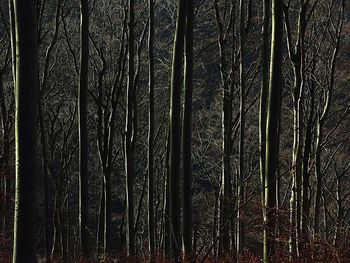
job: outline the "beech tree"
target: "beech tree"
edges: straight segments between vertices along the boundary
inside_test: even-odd
[[[193,34],[194,12],[194,0],[187,0],[186,7],[186,21],[185,44],[185,53],[184,84],[185,89],[184,100],[183,127],[182,149],[183,153],[183,178],[182,182],[183,200],[183,207],[182,238],[185,257],[189,257],[190,260],[193,260],[192,249],[192,237],[193,233],[192,222],[192,145],[191,147],[192,139],[192,104],[193,82]]]
[[[79,221],[80,237],[81,253],[84,258],[87,258],[89,253],[89,244],[88,221],[89,214],[88,213],[88,140],[87,117],[87,101],[88,79],[89,48],[89,9],[88,0],[81,0],[80,3],[81,16],[80,27],[80,39],[81,43],[80,56],[79,85],[79,101],[78,99],[79,109],[78,113],[79,117],[79,150],[80,148],[79,157],[79,210],[80,208]]]
[[[148,146],[148,225],[149,247],[149,251],[151,255],[155,252],[155,239],[154,226],[155,222],[154,211],[154,151],[154,85],[154,77],[155,79],[154,70],[154,0],[149,0],[148,4],[149,6],[149,30],[148,43],[149,65],[149,123]]]
[[[348,260],[350,200],[349,164],[350,110],[347,88],[350,80],[349,67],[348,6],[346,0],[294,0],[283,2],[278,0],[246,1],[241,0],[157,1],[118,0],[114,1],[38,1],[0,0],[0,261],[30,262],[40,261],[71,262],[84,261],[217,262],[280,261],[331,262]]]
[[[283,84],[282,67],[283,27],[283,5],[281,1],[277,0],[272,0],[272,24],[271,47],[269,90],[267,104],[266,142],[265,185],[265,219],[264,242],[264,262],[271,262],[274,251],[274,231],[276,214],[276,188],[277,168],[279,160],[279,146],[278,131],[279,119],[281,115],[281,97]]]
[[[16,40],[13,44],[16,48],[15,85],[16,107],[15,135],[16,137],[16,182],[15,207],[14,231],[13,262],[36,262],[36,198],[37,156],[36,152],[37,136],[37,114],[38,82],[38,53],[36,1],[20,1],[14,0],[14,9]]]
[[[134,100],[135,92],[134,79],[135,75],[134,54],[134,37],[135,39],[134,30],[134,21],[135,17],[134,8],[134,0],[129,0],[128,5],[128,71],[127,94],[127,100],[125,140],[125,160],[126,182],[126,208],[127,214],[126,229],[127,231],[126,235],[126,239],[127,255],[134,254],[135,247],[134,240],[134,195],[133,191],[134,185],[134,155],[135,129],[133,123],[134,117],[135,119],[133,108],[134,110]]]
[[[181,90],[183,62],[184,42],[186,23],[186,1],[183,0],[179,0],[179,4],[176,23],[176,30],[174,38],[173,56],[172,65],[170,96],[170,112],[169,116],[170,120],[170,135],[169,176],[170,210],[170,220],[171,256],[172,260],[180,260],[182,244],[181,237],[181,216],[180,185],[180,175],[181,127],[181,120],[180,116],[181,110]]]

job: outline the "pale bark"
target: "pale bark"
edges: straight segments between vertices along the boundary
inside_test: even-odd
[[[80,40],[81,44],[80,55],[79,88],[79,97],[78,99],[79,109],[78,113],[79,117],[79,188],[79,223],[81,256],[84,258],[88,258],[89,252],[88,214],[88,140],[87,117],[87,101],[88,79],[89,48],[89,9],[88,0],[81,0],[80,3],[81,18],[80,25]]]
[[[134,2],[133,0],[129,0],[128,5],[129,28],[128,41],[128,69],[127,92],[127,101],[125,133],[125,161],[126,183],[126,247],[127,255],[131,255],[135,253],[134,232],[134,199],[133,195],[134,181],[134,156],[133,141],[134,139],[133,134],[135,130],[133,119],[134,118],[133,113],[135,90],[134,84],[135,70],[135,65],[134,60],[135,54],[134,39],[135,41],[134,28],[134,18],[135,20]]]

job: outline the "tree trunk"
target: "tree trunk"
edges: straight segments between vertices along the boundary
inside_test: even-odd
[[[89,11],[88,0],[81,0],[80,3],[81,16],[80,33],[81,48],[80,51],[80,64],[79,87],[79,112],[78,110],[79,118],[79,171],[79,220],[81,255],[83,258],[87,259],[89,254],[89,244],[88,221],[88,141],[87,118],[87,101],[88,79],[89,48]]]
[[[218,257],[227,256],[230,250],[230,233],[233,227],[232,222],[232,218],[230,215],[232,196],[231,173],[231,165],[230,161],[231,149],[231,140],[232,108],[232,92],[234,75],[232,66],[232,75],[231,85],[229,85],[229,63],[225,53],[227,49],[227,40],[225,35],[227,28],[225,28],[219,9],[219,5],[218,1],[214,1],[215,14],[218,30],[218,40],[220,63],[220,73],[221,77],[220,82],[220,87],[222,90],[222,154],[221,180],[221,184],[219,196],[218,213],[218,234],[219,238],[218,253]],[[234,39],[232,45],[232,53],[234,53]],[[232,59],[232,65],[234,64],[234,59]],[[234,33],[234,28],[232,25],[232,29]]]
[[[276,195],[276,178],[279,159],[278,147],[278,130],[281,107],[281,98],[283,82],[282,69],[282,52],[283,30],[283,21],[282,2],[278,0],[272,0],[272,26],[271,49],[270,72],[270,78],[268,103],[268,108],[266,134],[266,155],[265,190],[265,208],[266,206],[265,217],[264,246],[264,262],[271,262],[271,259],[274,254],[274,237],[275,217]]]
[[[164,224],[163,229],[164,233],[163,242],[165,255],[167,259],[170,259],[171,251],[171,247],[170,243],[171,233],[170,211],[170,201],[169,176],[170,170],[169,166],[170,162],[169,163],[170,153],[170,126],[168,126],[165,146],[166,144],[166,151],[165,155],[164,166],[166,170],[165,178],[164,179],[163,208],[163,220]]]
[[[154,71],[154,0],[149,0],[149,31],[148,42],[149,64],[149,122],[148,145],[148,238],[149,238],[148,242],[149,252],[152,259],[155,250],[155,231],[154,227],[155,223],[154,214],[154,80],[155,76]]]
[[[313,234],[314,238],[319,232],[320,209],[321,207],[322,185],[321,157],[323,148],[323,128],[329,112],[331,104],[333,93],[335,76],[335,72],[336,64],[338,56],[342,30],[344,17],[344,1],[342,1],[341,11],[340,15],[336,29],[335,44],[333,51],[332,58],[330,64],[330,73],[328,86],[328,90],[326,91],[325,102],[322,111],[319,115],[317,125],[317,130],[315,150],[315,165],[316,185],[315,208],[314,215]]]
[[[302,168],[303,177],[302,188],[302,220],[301,224],[302,234],[302,240],[307,241],[309,240],[309,235],[308,230],[310,211],[310,190],[309,192],[310,184],[310,173],[309,169],[311,160],[312,142],[312,138],[314,115],[314,108],[315,104],[314,100],[315,92],[314,82],[315,81],[311,80],[310,94],[311,100],[310,111],[307,123],[304,144],[304,148]]]
[[[306,24],[306,13],[308,5],[308,1],[300,1],[297,31],[297,40],[295,44],[295,50],[293,50],[291,36],[291,32],[289,22],[288,14],[286,11],[286,19],[287,41],[290,60],[291,60],[294,74],[294,80],[292,96],[293,98],[293,148],[292,165],[293,169],[292,176],[292,190],[290,202],[290,247],[291,257],[294,259],[298,258],[299,254],[299,242],[301,237],[302,207],[302,193],[303,175],[302,171],[303,159],[303,119],[304,117],[303,108],[305,79],[304,58],[305,54],[304,47],[304,40]]]
[[[36,193],[36,176],[37,172],[36,168],[37,154],[36,148],[37,140],[37,112],[38,90],[38,52],[36,2],[35,0],[20,1],[14,0],[16,37],[16,76],[15,85],[16,107],[15,135],[16,157],[16,182],[14,232],[13,262],[36,262]]]
[[[266,115],[267,107],[267,102],[269,83],[269,52],[269,31],[270,11],[271,5],[270,0],[263,0],[263,17],[262,38],[261,57],[262,61],[261,78],[260,104],[259,111],[259,134],[260,156],[260,177],[262,190],[261,192],[263,217],[265,218],[264,199],[265,201],[264,193],[265,181],[266,141],[266,123],[267,113]]]
[[[238,180],[238,199],[237,206],[238,204],[237,217],[237,228],[236,247],[237,261],[239,261],[239,256],[244,246],[244,223],[241,218],[242,213],[242,209],[240,207],[241,204],[244,203],[244,150],[245,118],[244,114],[245,108],[245,90],[244,53],[245,48],[244,45],[245,33],[244,11],[245,7],[244,0],[240,0],[239,18],[240,20],[240,30],[239,34],[240,36],[239,40],[240,58],[239,70],[240,90],[240,111],[239,115],[240,121],[240,127],[239,152],[239,157]]]
[[[192,148],[191,144],[192,140],[192,101],[193,79],[193,24],[194,16],[193,12],[194,6],[193,0],[186,0],[186,22],[185,45],[185,66],[184,75],[185,97],[184,103],[183,126],[183,137],[182,141],[183,147],[182,149],[183,153],[183,206],[182,238],[185,258],[191,262],[193,261],[192,248],[192,171]]]
[[[174,262],[180,260],[181,254],[181,224],[180,215],[181,211],[180,192],[180,163],[181,141],[181,95],[182,73],[182,63],[184,48],[185,25],[186,19],[186,0],[178,0],[179,4],[177,16],[175,37],[174,38],[174,43],[172,67],[171,82],[171,89],[170,120],[170,148],[169,171],[170,208],[171,241],[171,258]]]
[[[128,71],[127,94],[126,128],[125,135],[125,159],[126,181],[126,209],[127,213],[126,224],[126,246],[127,256],[131,255],[135,253],[134,234],[134,202],[133,193],[134,171],[134,167],[133,134],[134,130],[133,123],[133,105],[135,89],[134,84],[135,67],[134,62],[134,16],[134,0],[129,0],[129,5],[128,9],[129,21],[128,58]]]

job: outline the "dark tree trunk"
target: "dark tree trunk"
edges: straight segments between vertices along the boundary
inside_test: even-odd
[[[20,1],[15,0],[14,4],[15,10],[16,46],[16,78],[15,82],[16,112],[15,132],[16,142],[16,187],[15,204],[14,237],[13,262],[36,262],[36,194],[36,176],[37,172],[36,168],[37,154],[36,148],[37,144],[37,112],[38,90],[38,52],[36,2],[35,0]]]
[[[183,126],[183,137],[182,141],[183,165],[183,208],[182,237],[185,257],[190,261],[193,262],[192,247],[192,171],[192,101],[193,79],[193,24],[194,16],[193,12],[194,6],[193,0],[187,0],[186,5],[186,21],[185,44],[185,65],[184,76],[185,96],[184,103]]]
[[[270,80],[269,89],[267,122],[266,133],[266,155],[265,190],[265,205],[266,209],[265,214],[264,250],[264,262],[271,262],[271,258],[274,253],[274,238],[275,218],[276,196],[276,180],[279,157],[278,148],[279,150],[278,128],[281,109],[281,97],[283,84],[282,67],[282,52],[283,30],[283,21],[282,2],[278,0],[272,0],[272,28],[271,49],[270,72]]]
[[[186,19],[186,0],[178,0],[179,4],[177,16],[176,29],[174,40],[173,59],[172,63],[171,88],[170,123],[170,156],[169,160],[170,206],[171,243],[171,256],[172,260],[179,260],[181,255],[181,224],[180,215],[181,211],[180,192],[180,167],[181,133],[181,101],[182,67],[183,63],[182,63],[184,48],[185,25]]]
[[[154,80],[155,76],[154,71],[154,0],[149,0],[149,31],[148,42],[149,64],[149,123],[148,146],[148,236],[149,240],[148,244],[150,253],[152,258],[155,251],[155,231],[154,226],[155,222],[154,215]]]

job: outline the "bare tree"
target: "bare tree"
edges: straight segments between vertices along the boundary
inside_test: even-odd
[[[190,261],[193,260],[192,255],[192,178],[192,107],[193,74],[193,35],[194,5],[193,0],[187,0],[186,5],[186,21],[185,44],[185,61],[184,80],[185,94],[184,103],[183,126],[182,150],[183,152],[183,178],[182,182],[183,186],[183,207],[182,238],[185,257],[188,257]]]
[[[265,166],[266,170],[265,175],[265,221],[264,244],[264,262],[271,262],[274,251],[274,237],[275,217],[276,195],[276,184],[277,170],[279,159],[279,145],[278,132],[279,120],[281,112],[281,97],[283,84],[282,67],[282,51],[283,29],[283,19],[282,2],[278,0],[272,0],[272,25],[271,48],[269,91],[267,103],[267,108],[266,145],[266,161]]]
[[[186,0],[179,0],[179,4],[176,23],[176,30],[174,40],[173,55],[171,79],[171,101],[169,118],[170,116],[170,135],[169,176],[170,210],[171,248],[171,258],[174,260],[180,260],[181,243],[181,214],[180,191],[180,172],[181,128],[181,117],[180,119],[181,111],[181,91],[183,60],[185,30],[186,22]]]
[[[88,140],[87,117],[87,101],[88,79],[89,48],[89,9],[88,0],[81,0],[80,3],[81,16],[80,27],[80,40],[81,44],[80,55],[79,88],[79,100],[78,98],[79,109],[78,113],[79,117],[79,175],[79,220],[80,236],[81,254],[83,258],[87,258],[89,254],[88,212]]]
[[[16,126],[15,130],[16,142],[16,184],[15,207],[14,230],[13,262],[36,262],[36,199],[36,192],[35,188],[36,184],[37,166],[36,168],[37,156],[36,148],[37,140],[37,109],[38,87],[38,53],[36,0],[22,1],[14,0],[14,7],[15,26],[16,36],[16,51],[16,76],[15,85],[16,107]]]
[[[126,225],[126,246],[127,254],[130,255],[134,254],[135,250],[134,235],[134,199],[133,195],[134,181],[134,162],[135,128],[133,125],[135,116],[133,116],[135,89],[134,85],[135,71],[134,59],[135,55],[134,44],[135,39],[134,30],[134,18],[135,20],[134,2],[133,0],[129,0],[128,5],[129,28],[128,35],[128,70],[127,93],[127,101],[125,133],[125,160],[126,182],[126,212],[127,216]]]

